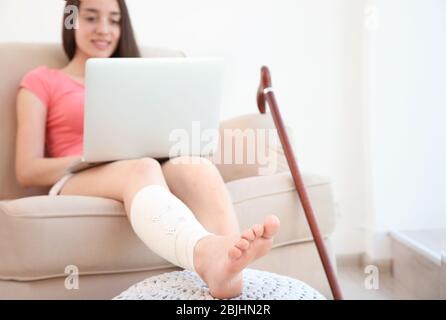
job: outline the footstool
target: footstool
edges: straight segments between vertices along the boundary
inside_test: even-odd
[[[116,300],[218,300],[210,295],[209,290],[207,286],[196,273],[186,270],[166,273],[148,278],[132,286],[117,296],[112,299]],[[268,272],[246,268],[243,272],[244,286],[243,292],[238,296],[230,300],[325,300],[325,297],[313,288],[298,280]]]

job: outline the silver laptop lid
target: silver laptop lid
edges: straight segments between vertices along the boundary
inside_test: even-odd
[[[87,61],[85,81],[86,85],[84,131],[84,161],[93,162],[119,160],[146,157],[161,158],[182,155],[205,155],[214,152],[217,145],[223,84],[224,63],[222,59],[184,58],[109,58],[107,59],[91,59]]]

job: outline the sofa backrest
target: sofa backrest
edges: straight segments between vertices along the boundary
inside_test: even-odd
[[[23,76],[30,70],[41,65],[45,65],[51,68],[59,68],[63,66],[68,62],[62,48],[61,44],[34,44],[12,43],[4,43],[0,45],[0,200],[21,198],[29,196],[47,194],[49,188],[24,188],[19,185],[15,176],[15,156],[16,122],[16,97],[19,84]],[[147,47],[141,49],[143,57],[182,57],[185,55],[180,51],[163,48]]]

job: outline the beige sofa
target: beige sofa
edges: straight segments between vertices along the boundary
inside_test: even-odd
[[[0,299],[110,299],[144,278],[177,269],[149,250],[134,234],[127,220],[122,203],[104,198],[76,196],[49,197],[46,188],[22,188],[16,181],[14,171],[15,137],[16,122],[15,115],[15,97],[19,80],[29,70],[40,65],[59,67],[67,62],[60,46],[55,44],[12,44],[0,44],[0,170]],[[271,142],[266,148],[277,155],[277,170],[268,174],[259,175],[259,163],[239,165],[235,164],[222,165],[213,158],[223,177],[230,193],[242,228],[246,228],[271,213],[277,214],[281,220],[282,226],[270,254],[255,262],[251,267],[294,277],[306,282],[331,298],[327,282],[304,215],[294,188],[280,145]],[[334,260],[330,239],[335,225],[335,215],[330,183],[325,178],[307,174],[304,179],[330,253]],[[250,128],[265,129],[274,127],[270,116],[257,114],[253,100],[253,114],[223,121],[220,128]],[[145,56],[182,56],[182,52],[156,48],[147,48],[143,51]],[[79,272],[78,289],[69,289],[75,284],[69,266],[75,266]],[[222,132],[222,141],[232,137]],[[218,155],[225,154],[220,144]],[[248,85],[246,90],[255,90],[253,83],[251,89]],[[233,144],[233,148],[241,147]]]

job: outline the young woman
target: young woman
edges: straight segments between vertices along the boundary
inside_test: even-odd
[[[18,130],[17,137],[16,174],[19,182],[24,186],[52,186],[50,195],[79,195],[104,197],[122,201],[134,231],[149,248],[164,258],[179,266],[196,272],[207,284],[212,295],[217,298],[230,298],[240,294],[243,287],[241,271],[252,261],[264,255],[271,249],[273,238],[279,227],[279,219],[273,215],[267,217],[263,223],[255,225],[241,233],[231,201],[219,172],[213,164],[203,158],[195,159],[184,157],[174,160],[195,160],[199,162],[169,160],[162,163],[152,158],[118,161],[92,168],[73,175],[66,175],[66,168],[81,157],[82,148],[84,87],[84,73],[86,60],[93,57],[140,57],[124,0],[68,0],[67,5],[78,7],[77,28],[69,28],[65,22],[70,18],[69,13],[64,14],[63,47],[70,61],[63,69],[52,69],[40,67],[29,72],[23,79],[20,86],[17,103]]]

